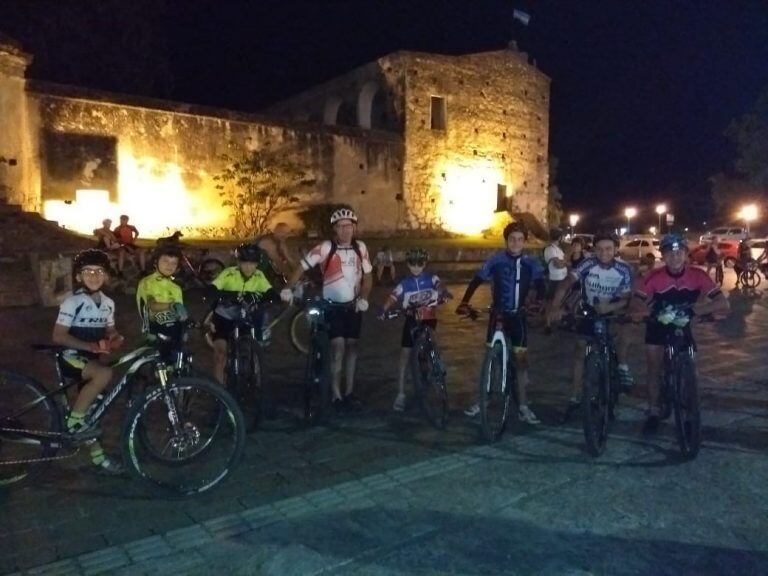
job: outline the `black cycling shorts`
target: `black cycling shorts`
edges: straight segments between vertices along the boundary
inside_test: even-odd
[[[486,342],[490,342],[495,331],[497,319],[502,314],[503,330],[509,341],[509,343],[513,350],[518,349],[527,350],[527,323],[525,315],[521,313],[516,313],[492,311],[489,317],[489,322]]]
[[[362,313],[355,311],[354,307],[330,307],[325,313],[325,318],[329,327],[329,338],[332,340],[336,338],[353,339],[359,339],[361,331],[362,321]]]
[[[417,325],[417,320],[410,315],[408,315],[405,320],[401,338],[401,347],[405,348],[409,348],[413,347],[412,329]],[[421,322],[434,330],[437,325],[437,319],[430,319],[428,320],[424,320]]]
[[[224,318],[215,313],[212,316],[211,321],[215,329],[215,330],[211,335],[211,340],[228,340],[235,327],[235,321]]]
[[[667,342],[667,336],[673,332],[675,328],[667,326],[657,322],[650,322],[646,325],[645,344],[650,345],[665,346]],[[695,346],[695,343],[690,326],[683,327],[684,343],[685,346]]]

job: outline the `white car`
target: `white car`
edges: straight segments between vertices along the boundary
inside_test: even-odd
[[[619,254],[622,259],[629,261],[639,261],[648,254],[652,255],[656,261],[661,259],[661,254],[659,249],[660,241],[658,237],[647,235],[630,235],[621,239],[619,249]]]
[[[720,227],[707,232],[700,237],[700,244],[708,243],[712,237],[716,237],[720,240],[734,240],[739,241],[746,237],[746,231],[743,227],[734,226],[729,227]]]

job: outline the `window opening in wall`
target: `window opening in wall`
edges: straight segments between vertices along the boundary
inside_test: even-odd
[[[508,208],[507,185],[499,184],[497,186],[497,195],[496,212],[506,211]]]
[[[445,98],[437,96],[431,96],[431,129],[436,130],[446,130],[446,105]]]

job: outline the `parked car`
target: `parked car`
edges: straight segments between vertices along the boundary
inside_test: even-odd
[[[723,262],[726,267],[733,267],[738,257],[738,251],[739,241],[733,240],[725,240],[718,242],[718,248],[721,252],[723,258]],[[706,265],[706,254],[709,247],[709,243],[702,243],[689,251],[689,258],[692,263],[700,265]]]
[[[734,240],[739,241],[746,237],[746,231],[744,228],[736,226],[728,226],[724,227],[721,227],[708,231],[699,238],[700,244],[704,244],[710,241],[713,236],[718,238],[718,240]]]
[[[650,235],[631,235],[621,239],[619,249],[619,254],[622,259],[629,261],[639,261],[650,253],[656,261],[661,258],[659,247],[660,241],[657,237]]]

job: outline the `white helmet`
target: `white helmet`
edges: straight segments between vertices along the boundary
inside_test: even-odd
[[[332,225],[341,220],[347,219],[357,224],[357,217],[355,213],[352,209],[346,208],[340,208],[333,212],[330,218],[330,222]]]

